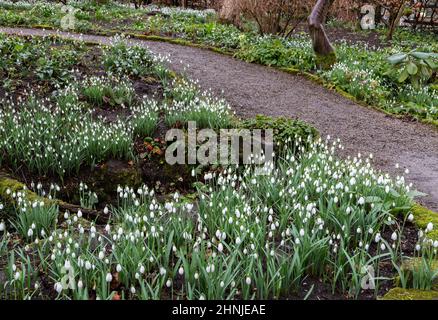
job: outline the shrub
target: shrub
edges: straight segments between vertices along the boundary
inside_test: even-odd
[[[400,84],[409,80],[414,87],[414,88],[419,89],[421,85],[423,85],[429,81],[436,73],[438,69],[436,62],[438,59],[438,54],[434,53],[428,53],[415,51],[411,51],[407,53],[399,53],[388,57],[388,61],[394,67],[389,70],[387,74],[395,76]]]
[[[272,129],[274,134],[274,142],[277,146],[282,147],[293,144],[298,141],[304,143],[308,141],[312,141],[319,136],[318,131],[313,127],[300,120],[281,117],[277,118],[262,115],[258,115],[254,118],[245,120],[241,123],[243,128],[252,130],[255,129],[260,129],[264,130],[268,129]]]

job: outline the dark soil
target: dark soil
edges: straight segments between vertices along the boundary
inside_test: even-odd
[[[350,44],[365,44],[370,47],[380,48],[385,47],[390,45],[378,31],[372,30],[365,31],[363,30],[354,30],[350,28],[334,27],[326,27],[326,32],[330,40],[334,42],[346,42]],[[308,33],[308,28],[307,24],[301,24],[295,29],[295,33]]]

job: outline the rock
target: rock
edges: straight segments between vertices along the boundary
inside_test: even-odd
[[[383,300],[438,300],[438,291],[425,291],[413,289],[405,289],[396,287],[392,289],[383,297],[379,299]]]

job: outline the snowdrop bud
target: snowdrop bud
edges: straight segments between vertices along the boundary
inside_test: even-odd
[[[122,267],[119,263],[116,267],[116,270],[119,274],[122,270]]]
[[[412,222],[414,220],[414,216],[411,212],[411,214],[409,214],[408,219],[409,222]]]
[[[136,292],[135,286],[134,288],[133,285],[130,289],[131,294],[135,294]]]
[[[62,292],[63,288],[61,283],[57,282],[58,283],[55,283],[54,287],[55,291],[59,294]]]
[[[218,251],[221,252],[223,251],[223,245],[224,244],[220,243],[218,245]]]
[[[142,275],[145,271],[145,267],[142,265],[141,265],[139,270]]]
[[[80,219],[82,216],[82,211],[80,210],[79,209],[77,215]]]
[[[429,222],[426,229],[427,232],[431,232],[433,229],[433,223],[431,222]]]
[[[172,284],[172,283],[171,279],[168,279],[166,283],[166,287],[170,288]]]
[[[386,248],[385,244],[382,242],[380,248],[383,252]]]
[[[398,237],[397,238],[397,233],[395,232],[393,232],[391,236],[391,239],[394,241],[396,241]]]
[[[178,271],[178,273],[182,276],[184,273],[184,268],[181,266]]]
[[[83,284],[82,280],[79,280],[77,284],[78,288],[81,289],[83,288]]]
[[[195,280],[198,280],[199,278],[199,274],[197,271],[194,275]]]
[[[3,232],[5,229],[5,224],[2,220],[0,223],[0,232]]]
[[[246,277],[246,280],[245,281],[247,285],[250,285],[251,283],[251,278],[250,277]]]
[[[109,210],[107,206],[106,205],[103,211],[106,216],[109,212]]]
[[[113,277],[112,277],[111,273],[107,273],[106,278],[106,282],[111,282]]]

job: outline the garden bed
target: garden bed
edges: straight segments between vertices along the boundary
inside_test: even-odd
[[[400,177],[393,179],[371,167],[372,158],[357,157],[340,161],[336,154],[344,148],[339,142],[318,137],[316,130],[300,121],[262,117],[241,121],[231,115],[229,104],[200,89],[195,82],[170,72],[163,61],[144,48],[127,46],[123,39],[115,38],[111,46],[104,47],[50,37],[42,39],[0,36],[0,47],[5,58],[1,71],[12,85],[5,89],[0,116],[0,151],[2,168],[8,173],[0,176],[0,265],[1,297],[15,299],[228,299],[376,298],[392,287],[397,276],[403,278],[408,271],[397,268],[406,256],[415,256],[427,262],[436,258],[437,239],[432,238],[436,231],[427,218],[410,215],[416,193]],[[255,129],[276,129],[276,159],[264,167],[246,166],[173,167],[166,164],[163,155],[167,146],[163,136],[169,128],[185,129],[190,120],[197,122],[198,128],[224,129],[233,127]],[[362,282],[370,267],[374,268],[377,286],[367,291]],[[434,278],[424,271],[420,276],[421,289],[430,289]],[[44,60],[33,59],[37,52],[44,52]]]

